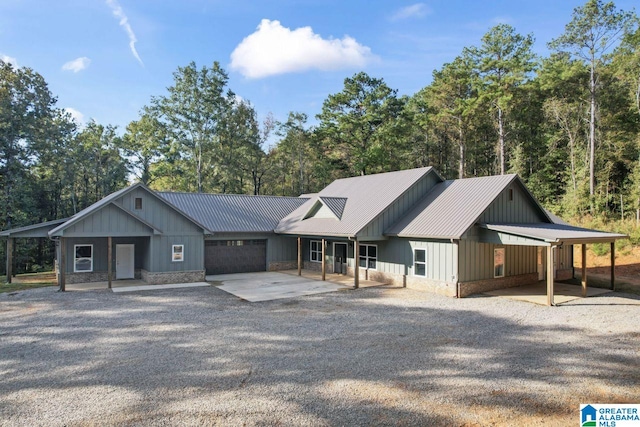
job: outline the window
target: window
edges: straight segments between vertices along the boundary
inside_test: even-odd
[[[93,245],[74,245],[74,272],[93,272]]]
[[[377,269],[377,245],[359,245],[359,266],[364,268],[371,269]]]
[[[509,201],[513,201],[513,190],[511,187],[508,191],[508,199]]]
[[[505,277],[505,248],[495,248],[494,251],[494,277],[496,278]]]
[[[172,248],[172,262],[181,262],[185,259],[183,257],[184,249],[184,245],[173,245]]]
[[[135,198],[134,206],[135,210],[141,210],[142,208],[142,198]]]
[[[322,260],[322,242],[320,241],[310,241],[310,260],[313,262],[321,262]]]
[[[426,249],[414,249],[414,275],[419,276],[426,276]]]

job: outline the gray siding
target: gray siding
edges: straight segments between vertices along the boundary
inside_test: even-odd
[[[492,203],[487,210],[483,213],[478,221],[480,223],[524,223],[549,222],[535,205],[528,194],[515,180],[511,185],[504,190],[500,194]],[[509,189],[513,189],[513,200],[509,200]]]
[[[66,259],[68,260],[66,268],[66,272],[73,273],[74,269],[74,245],[93,245],[93,272],[104,272],[108,271],[108,249],[107,238],[67,238],[65,243],[66,247]],[[134,255],[135,259],[134,264],[135,269],[144,269],[149,270],[150,259],[149,256],[149,238],[141,237],[133,237],[129,238],[119,237],[112,239],[112,259],[113,261],[112,266],[115,278],[115,273],[116,245],[121,244],[134,244]]]
[[[400,238],[393,238],[387,241],[379,242],[378,247],[378,271],[399,275],[403,275],[414,276],[414,248],[425,249],[426,254],[426,275],[421,277],[433,280],[450,282],[455,281],[455,275],[456,256],[455,245],[450,242],[444,241],[412,240]]]
[[[143,223],[137,220],[113,205],[108,205],[103,208],[95,212],[64,230],[64,237],[89,237],[93,236],[97,237],[118,236],[149,236],[153,234],[153,230]]]
[[[151,255],[150,272],[168,272],[187,271],[204,270],[204,239],[202,235],[165,235],[152,237],[151,244]],[[183,262],[172,262],[172,245],[184,245]]]
[[[494,248],[505,247],[505,276],[512,276],[537,272],[537,248],[530,246],[508,246],[489,243],[481,243],[469,240],[460,240],[459,245],[459,281],[464,282],[489,279],[494,278]]]
[[[434,172],[430,172],[424,176],[417,182],[404,194],[393,203],[379,216],[375,219],[363,230],[358,234],[358,238],[362,239],[371,238],[375,239],[383,236],[384,231],[397,221],[404,215],[439,182],[440,182]]]

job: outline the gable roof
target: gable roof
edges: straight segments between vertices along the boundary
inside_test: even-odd
[[[543,215],[548,218],[548,216],[515,174],[450,180],[435,185],[431,191],[406,215],[385,231],[385,235],[403,237],[449,239],[460,239],[467,230],[474,225],[495,199],[513,182],[518,182]]]
[[[19,234],[29,234],[30,237],[48,237],[48,231],[65,222],[69,220],[69,218],[65,218],[63,219],[53,220],[31,225],[5,230],[0,232],[0,237],[11,237],[15,235],[18,237],[23,237]]]
[[[334,215],[335,215],[337,219],[341,219],[346,204],[348,199],[343,197],[322,197],[318,197],[322,203],[329,208]]]
[[[430,173],[436,173],[432,167],[421,168],[341,179],[334,181],[317,194],[312,196],[304,204],[280,221],[275,231],[284,234],[340,236],[354,236],[376,218],[423,177]],[[342,207],[342,213],[337,221],[333,218],[304,218],[310,210],[319,201],[323,202],[332,210]]]
[[[158,192],[158,196],[190,215],[212,232],[273,232],[281,219],[285,217],[306,202],[307,198],[266,196],[195,193],[194,193]]]
[[[157,233],[161,233],[161,231],[156,229],[153,225],[145,221],[126,209],[123,209],[114,202],[120,197],[138,188],[142,188],[162,202],[206,232],[208,231],[206,227],[158,195],[143,184],[139,182],[130,186],[117,191],[106,196],[102,199],[75,214],[67,221],[48,232],[49,236],[60,236],[65,229],[89,216],[93,213],[103,208],[108,205],[113,205],[119,208],[126,213],[151,228]]]

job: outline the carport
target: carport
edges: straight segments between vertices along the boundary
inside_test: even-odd
[[[479,225],[483,230],[480,236],[481,242],[492,243],[498,243],[506,245],[515,245],[544,247],[546,251],[546,264],[547,306],[555,305],[554,298],[554,252],[564,245],[575,245],[580,244],[582,248],[582,260],[581,264],[582,272],[582,297],[587,297],[586,250],[588,244],[601,243],[609,243],[611,260],[610,267],[610,289],[615,291],[615,240],[627,238],[629,236],[621,234],[601,232],[572,226],[568,224],[551,224],[547,223],[513,224],[488,223]]]

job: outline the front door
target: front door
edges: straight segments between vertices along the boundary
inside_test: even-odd
[[[334,273],[341,274],[347,274],[347,243],[334,243]]]
[[[116,244],[116,279],[134,279],[134,244]]]

